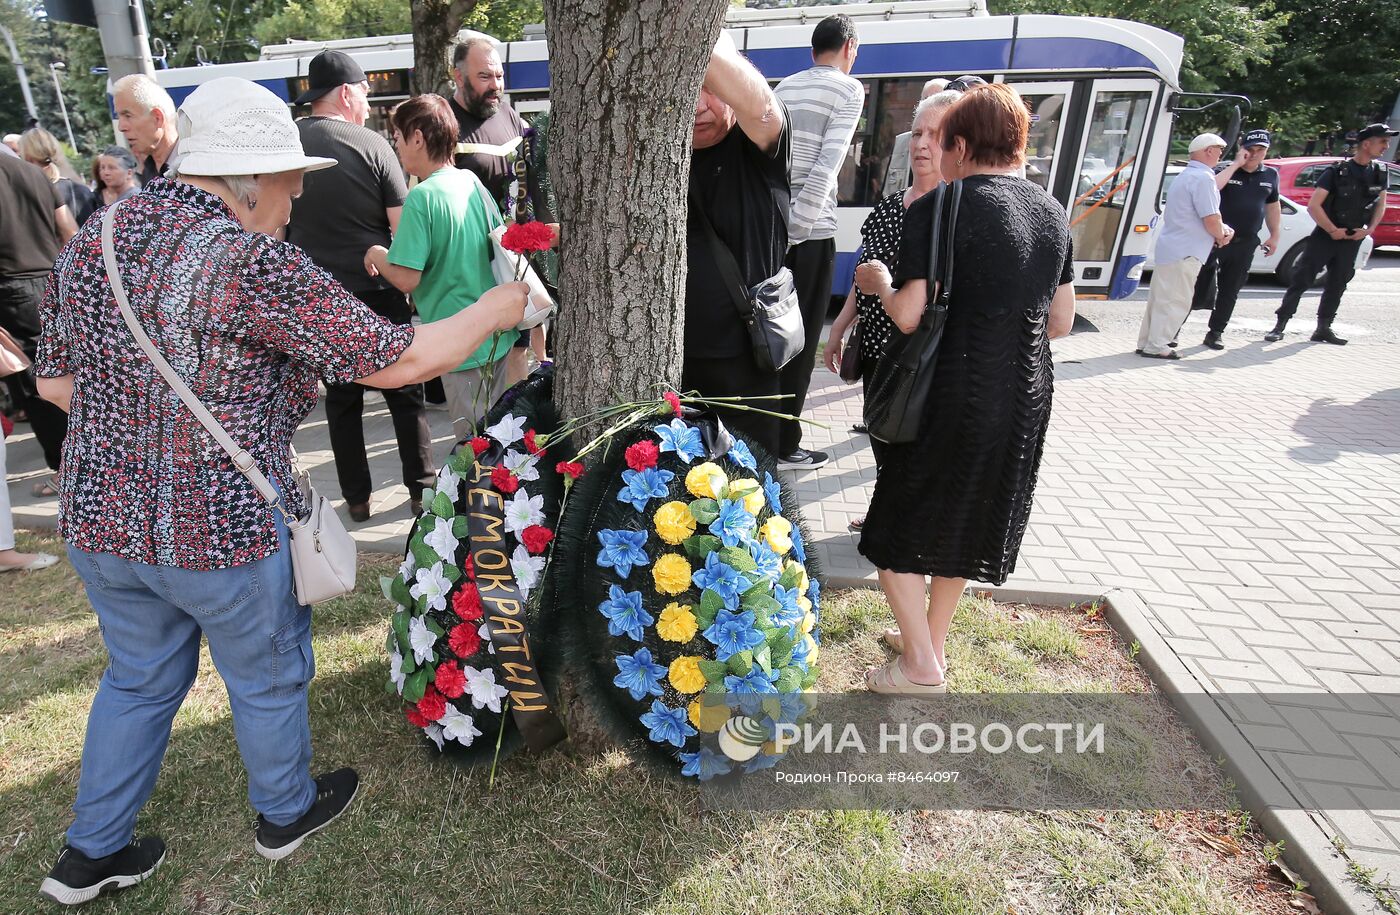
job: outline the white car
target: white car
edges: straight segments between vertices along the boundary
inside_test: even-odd
[[[1266,255],[1261,248],[1257,251],[1250,267],[1250,274],[1272,274],[1281,285],[1288,285],[1294,265],[1302,253],[1305,240],[1317,225],[1305,208],[1286,198],[1280,196],[1281,215],[1278,247],[1272,255]],[[1357,270],[1365,269],[1374,246],[1373,239],[1367,236],[1358,250],[1356,265]],[[1164,206],[1168,187],[1184,167],[1172,165],[1168,167],[1163,179],[1161,201]],[[1160,225],[1160,216],[1153,222],[1154,242],[1144,266],[1145,271],[1152,270],[1155,251],[1155,235]],[[1267,236],[1267,228],[1262,228],[1261,240]],[[1316,284],[1321,284],[1325,272],[1317,278]]]

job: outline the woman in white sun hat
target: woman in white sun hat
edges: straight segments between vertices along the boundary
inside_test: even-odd
[[[94,218],[61,253],[44,299],[44,329],[35,366],[42,395],[71,413],[62,474],[61,524],[71,561],[87,587],[110,658],[90,712],[72,827],[41,894],[72,905],[148,877],[164,858],[164,843],[155,835],[132,841],[136,817],[154,787],[176,712],[195,679],[202,635],[227,689],[256,821],[255,850],[277,861],[341,813],[354,797],[359,778],[348,768],[312,778],[306,686],[314,674],[310,610],[295,601],[286,527],[150,363],[122,319],[104,268],[100,218]],[[181,105],[174,180],[156,179],[142,193],[113,205],[116,263],[133,312],[156,346],[196,395],[278,488],[289,512],[307,512],[288,463],[291,435],[316,403],[318,381],[397,387],[431,378],[458,364],[494,332],[520,323],[528,294],[524,283],[496,287],[473,309],[415,329],[380,319],[294,246],[272,237],[286,223],[305,171],[334,166],[335,160],[305,156],[286,103],[245,79],[219,78],[200,85]]]

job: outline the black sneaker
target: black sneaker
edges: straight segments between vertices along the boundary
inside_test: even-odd
[[[1337,345],[1346,345],[1348,341],[1346,339],[1338,337],[1329,327],[1317,329],[1312,335],[1310,339],[1313,342],[1319,342]]]
[[[78,905],[96,898],[103,893],[112,892],[135,885],[150,876],[165,858],[165,844],[158,836],[148,836],[131,842],[128,846],[108,856],[94,859],[65,844],[54,867],[42,883],[39,891],[41,896],[62,905]]]
[[[1275,327],[1264,336],[1265,342],[1279,342],[1284,338],[1285,322],[1278,322]]]
[[[778,465],[781,470],[807,470],[814,469],[823,465],[828,461],[827,453],[820,451],[810,451],[800,448],[790,454],[779,459]]]
[[[274,861],[281,860],[296,850],[306,837],[326,827],[341,815],[350,805],[357,793],[359,779],[356,771],[347,767],[316,777],[317,798],[309,810],[294,823],[284,826],[276,826],[268,822],[260,813],[256,822],[255,847],[260,856]]]

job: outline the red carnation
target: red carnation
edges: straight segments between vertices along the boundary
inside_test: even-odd
[[[547,224],[533,220],[527,222],[510,224],[505,231],[501,240],[501,246],[513,252],[520,253],[549,250],[554,239],[554,234]]]
[[[519,481],[506,465],[497,465],[493,470],[491,476],[492,485],[500,492],[507,495],[513,494],[519,488]]]
[[[539,525],[532,525],[525,528],[519,537],[529,553],[538,554],[543,553],[554,536],[554,532],[549,528]]]
[[[449,648],[458,658],[467,659],[474,657],[481,648],[481,638],[476,627],[468,624],[462,624],[451,628],[449,635]]]
[[[536,443],[536,430],[532,429],[527,429],[524,434],[524,444],[528,453],[532,454],[539,454],[542,450],[540,446]]]
[[[415,705],[409,705],[405,707],[405,718],[414,726],[420,728],[425,728],[432,723],[429,719],[424,716]]]
[[[452,609],[459,618],[465,621],[473,621],[480,620],[483,614],[483,607],[477,586],[469,580],[452,596]]]
[[[462,563],[462,568],[468,579],[475,579],[474,561],[469,550],[464,556]]]
[[[659,450],[656,444],[648,440],[642,440],[628,447],[625,452],[625,459],[628,466],[633,470],[639,472],[656,466],[659,455]]]
[[[584,465],[579,462],[572,462],[562,461],[556,464],[555,471],[572,479],[576,479],[582,476],[584,472]]]
[[[676,417],[682,417],[682,410],[679,396],[673,391],[664,392],[663,397],[671,407]]]
[[[453,662],[449,661],[440,664],[436,670],[434,684],[437,690],[444,696],[450,699],[460,697],[465,690],[466,682],[464,674],[460,668]]]
[[[483,437],[477,436],[470,439],[470,445],[473,451],[474,455],[478,457],[490,448],[490,441]]]
[[[446,711],[446,700],[436,688],[430,686],[426,689],[424,697],[417,704],[418,711],[430,722],[434,722],[443,717]]]

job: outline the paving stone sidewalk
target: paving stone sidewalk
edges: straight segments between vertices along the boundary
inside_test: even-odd
[[[1400,884],[1400,810],[1356,810],[1369,791],[1400,788],[1400,582],[1400,365],[1393,346],[1353,344],[1342,348],[1308,344],[1293,335],[1278,345],[1246,340],[1243,331],[1223,353],[1185,347],[1181,363],[1146,360],[1132,355],[1132,340],[1120,334],[1085,333],[1056,343],[1057,383],[1054,414],[1032,518],[1012,587],[1048,584],[1135,589],[1149,608],[1150,624],[1211,694],[1297,694],[1296,708],[1234,702],[1225,711],[1275,772],[1310,809],[1324,836],[1344,842],[1349,856],[1392,886]],[[808,403],[811,416],[828,427],[809,429],[806,445],[833,453],[826,467],[794,476],[828,574],[875,580],[845,525],[862,515],[875,479],[868,439],[847,431],[860,414],[859,386],[845,386],[819,368]],[[365,548],[399,551],[408,527],[407,494],[399,482],[392,426],[381,398],[369,396],[365,423],[376,490],[371,522],[353,527]],[[37,447],[23,425],[9,444],[10,483],[18,526],[53,527],[55,502],[30,497],[30,482],[43,474]],[[295,443],[322,490],[338,495],[323,414],[317,410],[300,429]],[[451,443],[446,413],[431,413],[440,458]],[[1375,765],[1388,753],[1394,766]]]

